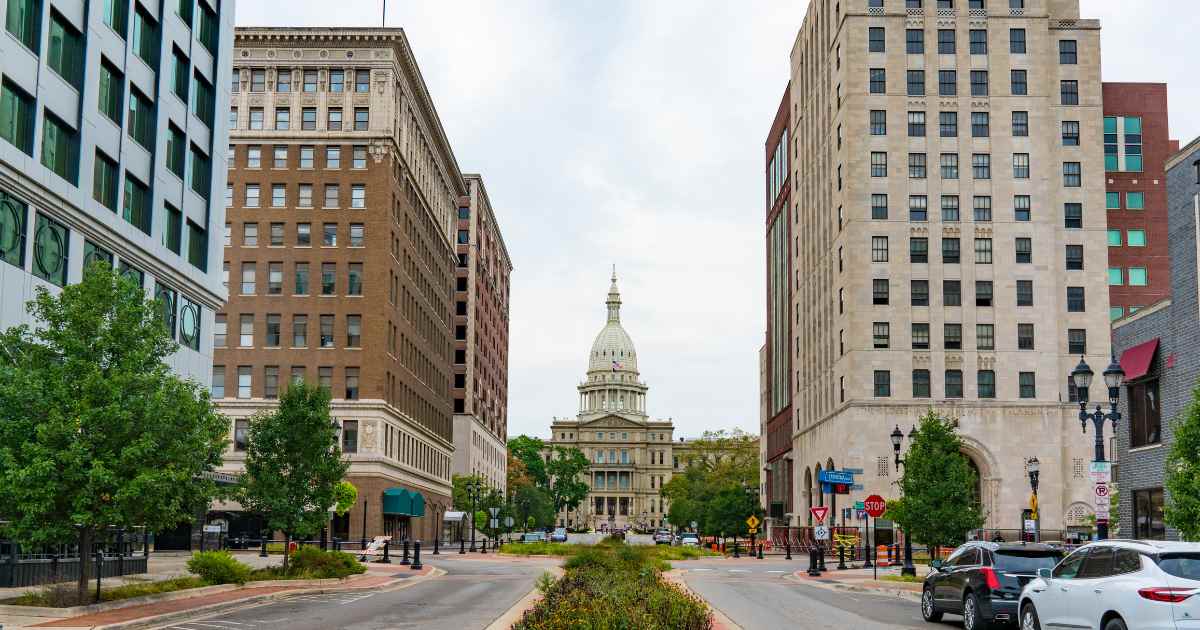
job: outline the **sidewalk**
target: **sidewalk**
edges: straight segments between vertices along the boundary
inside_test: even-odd
[[[826,562],[827,570],[819,577],[809,576],[806,570],[799,570],[786,577],[795,581],[820,587],[857,592],[867,592],[898,597],[915,601],[919,601],[922,588],[922,582],[905,582],[881,579],[885,577],[900,577],[900,567],[896,565],[877,569],[877,580],[875,569],[854,568],[838,571],[835,563]],[[928,565],[916,565],[918,578],[923,578],[929,571]]]

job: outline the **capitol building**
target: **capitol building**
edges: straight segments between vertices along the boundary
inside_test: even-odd
[[[558,525],[602,531],[627,528],[644,529],[666,526],[667,503],[659,491],[683,465],[688,442],[674,439],[674,426],[671,419],[653,419],[647,415],[647,384],[640,380],[637,354],[632,340],[620,322],[621,299],[614,270],[606,301],[607,321],[597,335],[590,351],[586,378],[578,387],[578,415],[574,418],[555,418],[551,425],[551,437],[547,445],[579,448],[591,463],[585,475],[590,490],[587,498],[574,510],[564,510],[558,516]]]

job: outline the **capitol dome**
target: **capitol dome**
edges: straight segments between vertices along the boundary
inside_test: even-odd
[[[592,347],[589,362],[589,372],[599,371],[637,373],[637,361],[633,341],[620,323],[620,309],[621,303],[614,270],[606,303],[608,311],[607,322],[596,337]]]

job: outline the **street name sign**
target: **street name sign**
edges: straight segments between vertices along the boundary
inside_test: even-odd
[[[1106,462],[1091,462],[1090,469],[1092,480],[1097,483],[1107,483],[1111,482],[1111,462],[1104,461]]]
[[[823,523],[828,513],[829,508],[825,506],[815,506],[810,508],[810,511],[814,519],[819,523]]]
[[[886,511],[886,504],[883,498],[878,495],[870,495],[863,503],[868,515],[874,518],[879,518]]]
[[[848,471],[842,470],[823,470],[818,473],[818,481],[830,484],[839,484],[854,485],[854,474]]]

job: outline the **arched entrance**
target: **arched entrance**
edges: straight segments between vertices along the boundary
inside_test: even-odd
[[[837,496],[836,492],[831,491],[830,498],[830,511],[827,517],[829,525],[836,526],[838,517],[837,500]],[[836,470],[836,468],[832,458],[828,458],[826,465],[826,470],[831,471]]]
[[[961,436],[962,447],[960,451],[967,459],[969,466],[976,476],[976,480],[973,492],[977,504],[983,517],[985,527],[996,527],[994,510],[1000,481],[997,472],[999,468],[993,456],[985,446],[976,440],[968,436]]]
[[[804,492],[808,510],[806,510],[808,514],[809,523],[811,526],[811,508],[813,505],[813,498],[812,494],[813,490],[813,478],[811,469],[806,467],[804,481]]]

